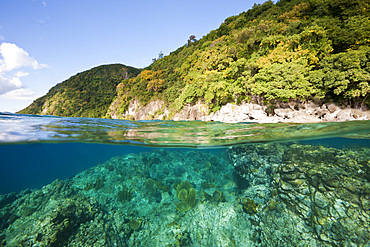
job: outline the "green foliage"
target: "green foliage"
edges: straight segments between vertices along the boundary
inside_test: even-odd
[[[353,3],[343,0],[340,4],[329,1],[305,1],[301,0],[289,1],[285,0],[275,4],[269,1],[261,5],[255,5],[251,10],[229,18],[222,24],[218,30],[212,31],[207,35],[190,46],[185,46],[151,65],[151,69],[159,70],[171,67],[171,72],[165,75],[177,75],[175,80],[166,80],[166,92],[179,92],[178,97],[169,99],[167,95],[160,95],[176,112],[186,105],[203,102],[214,112],[229,101],[238,103],[242,100],[248,100],[253,96],[258,96],[268,101],[276,101],[305,100],[315,98],[323,98],[332,92],[328,89],[334,87],[321,82],[323,62],[336,52],[345,49],[359,49],[361,45],[368,45],[370,41],[368,33],[369,25],[368,5],[364,5],[364,1],[357,1]],[[358,75],[367,73],[358,71],[356,78],[352,76],[352,83],[356,85],[350,93],[337,95],[343,97],[350,95],[367,95],[365,79],[359,80]],[[352,16],[350,12],[339,6],[347,6],[353,9],[362,5],[362,10]],[[171,84],[175,81],[184,83],[177,83],[174,89]],[[336,5],[341,11],[332,11]]]
[[[297,62],[293,62],[289,63],[274,63],[270,66],[262,69],[253,77],[248,82],[252,95],[260,95],[269,100],[289,101],[291,99],[305,100],[311,96],[319,96],[319,90],[311,84],[308,78],[308,74],[309,68],[304,64]]]
[[[116,95],[116,87],[121,81],[137,75],[141,70],[119,64],[113,64],[111,65],[103,65],[78,74],[61,83],[58,84],[49,90],[47,94],[33,102],[30,106],[19,112],[25,114],[41,114],[46,107],[47,109],[46,114],[61,116],[84,117],[104,117],[112,101]]]
[[[350,50],[347,52],[335,54],[327,57],[320,62],[320,69],[311,73],[312,80],[317,84],[321,84],[322,86],[327,92],[342,96],[348,99],[354,100],[355,104],[359,104],[363,108],[364,103],[370,92],[370,47],[365,47],[359,47],[359,50]]]

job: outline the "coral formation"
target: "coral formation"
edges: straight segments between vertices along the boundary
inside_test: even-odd
[[[147,190],[148,191],[150,195],[155,195],[156,191],[157,191],[155,187],[154,188],[155,182],[154,180],[149,178],[149,179],[145,181],[144,185]]]
[[[163,190],[163,181],[162,180],[158,180],[156,181],[155,182],[156,186],[159,190]]]
[[[139,228],[141,225],[141,220],[131,219],[129,223],[129,226],[134,230],[140,229]]]
[[[188,180],[184,181],[186,182],[182,182],[176,186],[177,196],[180,201],[180,202],[176,204],[176,209],[181,212],[186,212],[188,211],[195,206],[197,194]]]
[[[209,194],[205,192],[203,192],[205,199],[210,201],[213,202],[226,202],[225,197],[223,193],[217,190],[215,190],[212,196]]]
[[[242,198],[240,201],[241,205],[242,203],[243,210],[244,212],[252,215],[257,213],[257,206],[254,200],[250,200],[249,198]]]
[[[209,162],[210,162],[212,166],[217,166],[219,163],[217,156],[213,156],[211,157]]]
[[[86,187],[85,185],[84,189],[86,191],[93,189],[98,190],[102,188],[103,188],[104,184],[104,179],[102,178],[97,178],[94,183],[92,180],[90,182],[86,183]]]
[[[203,182],[201,185],[201,187],[203,190],[211,188],[214,188],[215,187],[214,183],[207,182]]]
[[[124,188],[118,192],[117,197],[119,201],[123,202],[127,201],[131,201],[133,197],[132,192],[131,194],[131,189]]]
[[[248,198],[252,198],[258,206],[258,213],[252,216],[256,218],[263,217],[263,222],[270,226],[263,229],[266,246],[272,245],[276,241],[285,246],[294,246],[304,242],[311,246],[368,246],[370,237],[370,216],[370,185],[366,175],[369,163],[370,149],[366,147],[356,146],[350,146],[340,149],[318,145],[316,146],[297,143],[286,143],[282,144],[263,144],[239,146],[229,149],[229,157],[240,180],[248,185],[243,191],[243,195]],[[242,203],[244,212],[254,212],[255,205],[247,199],[243,199],[240,203]],[[280,236],[288,234],[292,237],[281,242]],[[295,228],[287,226],[295,224]]]

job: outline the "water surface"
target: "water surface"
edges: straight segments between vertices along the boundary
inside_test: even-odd
[[[358,121],[338,123],[290,124],[225,123],[192,121],[136,121],[9,114],[3,113],[0,117],[0,244],[7,246],[289,246],[370,246],[370,161],[370,121]]]

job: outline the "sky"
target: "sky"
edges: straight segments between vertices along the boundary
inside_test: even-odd
[[[138,68],[146,68],[161,51],[166,55],[184,45],[191,35],[195,35],[198,40],[213,30],[217,29],[225,19],[252,8],[254,4],[263,4],[266,0],[157,0],[108,0],[102,1],[88,0],[0,0],[0,112],[16,112],[26,107],[36,99],[46,94],[50,88],[78,73],[100,65],[118,63]]]

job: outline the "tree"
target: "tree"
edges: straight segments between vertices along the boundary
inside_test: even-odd
[[[355,107],[365,108],[365,102],[370,92],[370,47],[363,46],[358,49],[332,55],[323,59],[320,63],[320,70],[315,72],[310,76],[322,85],[325,91],[354,101]]]
[[[191,35],[188,40],[187,43],[189,47],[192,43],[196,42],[196,36],[195,35]]]
[[[307,67],[305,63],[301,61],[295,61],[293,62],[275,63],[268,67],[262,68],[258,73],[248,80],[248,87],[250,90],[252,95],[258,95],[262,96],[267,100],[275,100],[288,101],[292,99],[306,100],[310,97],[320,97],[319,93],[319,89],[310,83],[308,76],[309,67]]]

